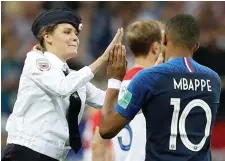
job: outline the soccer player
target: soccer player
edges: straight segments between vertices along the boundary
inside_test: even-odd
[[[128,70],[122,82],[119,95],[119,100],[122,98],[131,80],[136,74],[136,73],[145,68],[151,67],[155,64],[162,63],[163,59],[162,54],[159,58],[159,53],[161,53],[163,49],[162,40],[162,33],[165,28],[160,28],[164,25],[160,22],[156,21],[144,20],[140,20],[142,21],[137,21],[128,26],[126,34],[126,38],[128,42],[128,45],[135,57],[135,62],[134,67]],[[146,125],[143,113],[140,113],[128,124],[113,138],[113,146],[111,150],[115,152],[115,161],[129,161],[133,160],[138,161],[143,161],[145,157],[146,130]],[[97,128],[97,131],[94,136],[93,143],[93,148],[92,161],[105,160],[105,155],[102,154],[102,151],[106,152],[105,150],[109,141],[103,140],[100,136]],[[100,118],[100,111],[96,113]],[[95,122],[98,124],[95,126],[99,126],[99,122]],[[141,134],[137,132],[142,131]]]
[[[211,161],[210,141],[211,137],[211,133],[215,119],[219,101],[221,86],[221,81],[217,73],[210,69],[197,63],[191,58],[193,54],[199,47],[199,42],[200,30],[194,17],[187,14],[180,14],[171,18],[166,25],[164,39],[164,45],[166,46],[165,63],[161,64],[157,66],[140,71],[132,80],[129,85],[123,98],[116,104],[119,90],[115,88],[119,85],[112,87],[107,89],[107,93],[102,111],[99,128],[100,134],[103,138],[108,139],[113,137],[123,128],[128,124],[141,109],[145,117],[147,134],[146,151],[145,161]],[[111,72],[107,76],[115,79],[122,80],[121,73]],[[112,62],[109,65],[111,70],[116,62]],[[142,133],[141,130],[136,133]],[[124,70],[122,68],[117,70]]]

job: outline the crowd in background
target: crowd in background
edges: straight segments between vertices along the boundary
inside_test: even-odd
[[[116,2],[111,1],[101,2],[92,1],[88,2],[59,2],[48,1],[18,2],[2,2],[2,22],[1,29],[2,39],[1,54],[1,95],[2,143],[2,147],[4,147],[7,134],[5,130],[5,124],[7,119],[13,108],[16,99],[19,81],[26,55],[37,42],[31,31],[31,26],[35,17],[43,11],[47,9],[63,7],[67,7],[71,8],[80,15],[82,19],[83,29],[79,35],[80,43],[78,51],[78,56],[68,61],[70,68],[77,70],[86,65],[88,65],[100,56],[106,48],[118,28],[122,26],[125,30],[127,25],[136,20],[145,19],[156,19],[166,23],[169,18],[179,13],[188,13],[194,15],[198,21],[201,29],[201,35],[200,39],[201,47],[194,55],[194,59],[200,63],[209,67],[216,71],[222,77],[222,85],[221,102],[217,118],[217,122],[225,120],[225,59],[225,2],[195,2],[191,1],[179,2],[156,2],[149,1],[140,2],[136,1],[128,2]],[[106,69],[102,69],[95,77],[92,82],[98,87],[105,89],[107,84]],[[87,107],[87,109],[80,127],[84,132],[88,120],[96,110]],[[133,65],[133,56],[129,49],[127,49],[128,63],[128,68]],[[82,160],[83,156],[81,150],[80,157],[74,160]],[[84,143],[84,148],[89,147],[90,143]],[[68,161],[75,155],[71,154]],[[220,130],[225,130],[225,126]]]

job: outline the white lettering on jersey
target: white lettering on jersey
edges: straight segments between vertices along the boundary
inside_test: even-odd
[[[190,90],[195,91],[199,90],[204,91],[204,90],[208,91],[212,91],[211,83],[210,80],[206,79],[208,80],[202,79],[191,79],[183,78],[179,79],[179,81],[176,80],[178,79],[173,78],[173,81],[174,89],[185,90]]]

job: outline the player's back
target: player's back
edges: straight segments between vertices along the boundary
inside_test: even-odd
[[[146,161],[211,161],[210,142],[212,126],[215,120],[217,108],[218,108],[221,85],[220,79],[216,73],[208,68],[199,64],[190,58],[175,58],[165,63],[142,71],[139,76],[144,77],[146,89],[147,88],[151,89],[149,93],[146,97],[145,105],[142,110],[146,119],[147,134],[146,153]]]

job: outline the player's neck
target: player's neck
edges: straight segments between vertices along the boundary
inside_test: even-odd
[[[137,57],[136,56],[135,61],[134,67],[138,67],[147,68],[151,67],[155,64],[155,60],[153,58],[149,59],[148,57]]]
[[[193,53],[192,54],[191,50],[180,47],[175,47],[171,46],[167,48],[166,52],[166,56],[165,61],[171,60],[171,59],[179,57],[192,57]]]

